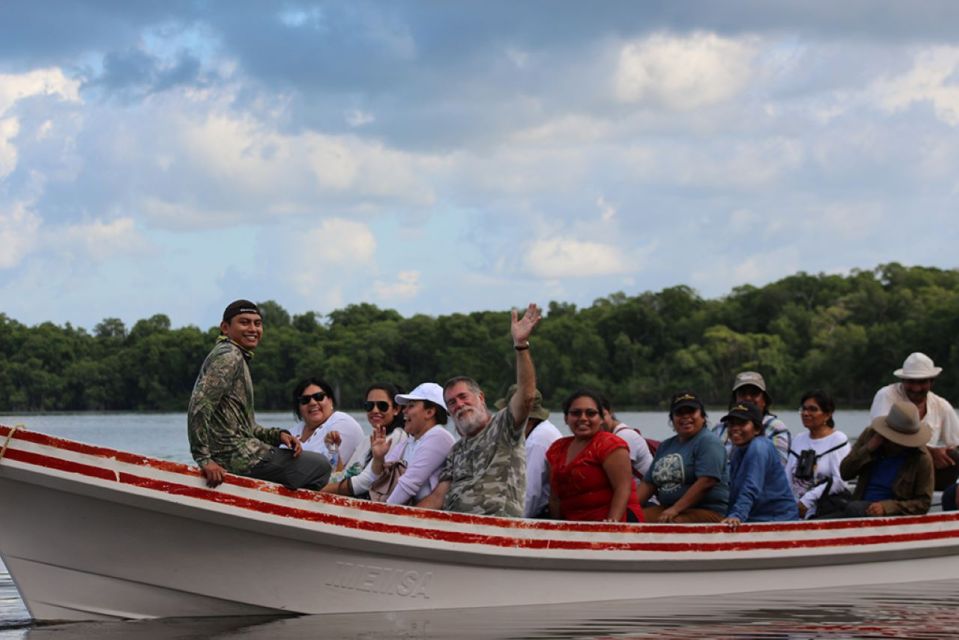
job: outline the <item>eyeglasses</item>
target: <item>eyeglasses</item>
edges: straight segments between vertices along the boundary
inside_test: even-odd
[[[300,405],[307,405],[312,399],[319,403],[323,402],[328,396],[325,392],[320,391],[309,395],[303,395],[299,397],[299,401]]]
[[[370,412],[373,411],[374,407],[381,412],[387,412],[390,408],[390,403],[387,401],[365,401],[363,405],[366,412]]]
[[[800,412],[811,413],[816,413],[820,411],[820,407],[813,405],[804,405],[800,407]]]
[[[595,409],[581,409],[577,408],[568,410],[567,415],[568,415],[574,418],[579,418],[584,414],[589,418],[594,418],[598,416],[600,412]]]

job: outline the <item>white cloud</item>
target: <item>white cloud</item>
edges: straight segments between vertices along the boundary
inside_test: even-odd
[[[39,230],[41,226],[41,219],[23,203],[14,203],[9,212],[0,211],[0,264],[0,268],[10,268],[19,264],[23,258],[33,250],[37,243]]]
[[[18,101],[34,95],[57,95],[65,101],[80,102],[79,93],[79,81],[67,78],[59,68],[49,68],[36,70],[21,74],[0,74],[0,115],[6,112]]]
[[[628,273],[632,268],[630,262],[620,249],[612,245],[594,242],[557,238],[546,238],[534,241],[526,253],[525,262],[527,269],[535,275],[544,278],[573,278]]]
[[[366,224],[345,219],[332,218],[323,221],[319,226],[305,233],[300,242],[301,256],[312,262],[320,262],[331,265],[346,265],[369,264],[375,253],[377,244],[374,234]]]
[[[58,245],[63,251],[72,252],[81,249],[87,258],[99,263],[119,254],[141,253],[147,245],[136,229],[133,217],[124,217],[107,222],[96,220],[92,222],[68,226],[62,232],[58,230],[49,242],[53,245]]]
[[[879,102],[887,111],[894,112],[903,110],[915,103],[927,102],[931,104],[938,118],[952,126],[959,126],[959,85],[956,81],[956,76],[959,71],[959,47],[938,46],[921,51],[915,56],[913,68],[906,73],[896,77],[880,79],[873,86]]]
[[[7,118],[0,121],[0,178],[3,178],[12,173],[17,166],[18,152],[16,147],[11,140],[18,135],[20,129],[19,122],[16,118]]]
[[[597,197],[596,204],[600,210],[600,214],[602,222],[609,223],[613,221],[617,214],[617,208],[605,200],[604,196]]]
[[[725,101],[739,93],[751,79],[757,47],[752,39],[734,40],[720,37],[714,34],[699,32],[687,37],[658,34],[637,42],[628,43],[621,48],[614,78],[615,92],[618,99],[627,103],[646,102],[678,110],[689,110]]]
[[[375,116],[369,112],[356,109],[348,110],[345,115],[346,122],[352,127],[360,127],[373,122],[376,120]]]
[[[386,300],[401,300],[410,299],[416,296],[422,288],[422,284],[420,280],[421,273],[417,271],[404,271],[398,273],[395,282],[386,282],[379,280],[374,282],[374,291],[379,298]]]

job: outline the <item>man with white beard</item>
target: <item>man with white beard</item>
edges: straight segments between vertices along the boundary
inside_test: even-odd
[[[451,378],[444,386],[444,398],[448,411],[461,438],[455,445],[447,458],[436,489],[416,506],[473,514],[512,517],[523,517],[526,484],[524,436],[526,422],[536,394],[535,372],[529,349],[529,337],[542,316],[539,307],[531,303],[521,319],[515,309],[511,315],[511,334],[516,356],[516,391],[505,408],[490,415],[483,391],[475,380],[462,376]]]

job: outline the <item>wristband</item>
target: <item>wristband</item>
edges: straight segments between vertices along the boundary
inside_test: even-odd
[[[527,342],[523,345],[515,345],[514,343],[514,348],[516,351],[520,351],[527,350],[530,348],[530,344],[531,343]]]

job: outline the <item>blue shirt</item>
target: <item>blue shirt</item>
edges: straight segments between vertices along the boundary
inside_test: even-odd
[[[743,522],[757,522],[799,520],[798,507],[776,449],[772,442],[765,437],[757,436],[744,446],[735,447],[730,458],[730,507],[726,517],[734,517]]]
[[[707,509],[725,514],[729,495],[729,483],[726,465],[726,451],[718,437],[704,426],[698,433],[683,443],[677,435],[667,439],[660,444],[648,474],[643,478],[657,487],[657,498],[662,506],[668,507],[676,503],[699,477],[714,477],[719,481],[692,507]]]
[[[880,454],[874,459],[868,485],[865,490],[862,499],[871,502],[875,502],[894,498],[892,487],[906,458],[904,452],[894,456],[887,457]]]

